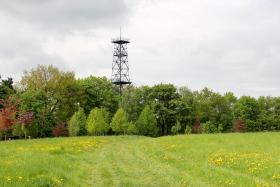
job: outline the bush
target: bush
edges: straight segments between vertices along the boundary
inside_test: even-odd
[[[217,133],[218,132],[218,128],[214,125],[216,124],[214,124],[210,121],[208,121],[202,125],[203,133],[208,133],[206,134],[213,133]]]
[[[67,134],[67,129],[65,123],[61,123],[59,124],[53,129],[52,133],[55,137],[66,136]]]
[[[33,138],[39,137],[38,136],[39,128],[37,124],[33,122],[33,123],[28,126],[25,130],[26,130],[27,135]]]
[[[193,133],[202,133],[202,129],[201,124],[199,120],[196,120],[192,130]]]
[[[72,136],[82,135],[86,135],[86,116],[83,108],[80,108],[78,111],[73,114],[69,122],[68,123],[68,127],[69,135]]]
[[[18,110],[17,109],[16,105],[13,103],[12,98],[7,99],[9,100],[4,100],[0,99],[0,104],[3,108],[0,111],[0,131],[4,136],[6,141],[7,138],[8,132],[9,134],[12,129],[12,126],[16,124],[16,115]]]
[[[191,134],[192,132],[192,128],[191,127],[187,125],[185,129],[185,134]]]
[[[218,127],[217,131],[218,133],[222,133],[224,129],[223,124],[219,124]]]
[[[87,131],[92,135],[105,135],[108,131],[110,126],[109,125],[109,115],[105,108],[96,108],[92,110],[91,111],[87,119]]]
[[[135,123],[132,122],[128,122],[127,127],[128,127],[127,132],[129,135],[137,134],[138,131],[137,130]]]
[[[251,131],[251,132],[255,131],[259,131],[260,129],[258,123],[254,122],[256,121],[251,120],[247,119],[249,120],[246,120],[246,131]]]
[[[20,138],[24,137],[25,135],[22,129],[22,125],[18,124],[14,125],[13,124],[12,131],[12,135],[15,136],[19,137]]]
[[[178,120],[174,126],[172,126],[171,131],[172,134],[174,135],[178,134],[181,129],[181,125],[179,121]]]
[[[233,126],[233,132],[244,132],[245,130],[245,125],[243,120],[240,119],[236,120],[236,121]]]
[[[29,130],[28,130],[35,118],[35,113],[33,112],[26,112],[22,114],[19,117],[18,121],[19,121],[22,128],[22,130],[24,134],[25,140],[29,134]]]
[[[127,134],[128,132],[129,123],[127,117],[126,113],[125,112],[122,108],[119,108],[115,114],[112,119],[111,126],[112,130],[117,134]]]
[[[146,136],[150,136],[154,137],[158,135],[158,131],[156,118],[155,115],[150,107],[147,105],[142,111],[136,123],[137,129],[139,134],[142,135]]]

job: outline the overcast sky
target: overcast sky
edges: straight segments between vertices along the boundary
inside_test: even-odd
[[[0,73],[3,77],[12,76],[16,81],[20,80],[23,71],[33,68],[40,64],[52,64],[63,70],[75,71],[77,77],[85,77],[90,75],[110,77],[111,71],[113,46],[110,42],[112,38],[119,36],[119,27],[122,26],[123,35],[132,40],[128,47],[130,71],[130,77],[135,85],[152,85],[160,83],[173,83],[179,86],[186,86],[193,90],[209,87],[215,91],[221,92],[232,91],[239,96],[244,94],[253,96],[266,95],[279,96],[280,90],[280,0],[275,0],[0,0]]]

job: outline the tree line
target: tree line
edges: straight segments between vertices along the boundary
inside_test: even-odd
[[[51,65],[41,66],[24,72],[21,80],[15,85],[12,78],[0,79],[0,138],[21,138],[30,136],[34,138],[55,136],[104,135],[135,134],[155,137],[174,134],[195,133],[247,132],[264,131],[275,131],[280,130],[280,97],[262,96],[258,98],[247,96],[237,97],[231,92],[221,94],[206,88],[199,91],[193,91],[185,87],[177,87],[172,84],[160,84],[152,86],[128,86],[123,92],[122,96],[118,95],[118,91],[107,77],[99,77],[91,76],[76,80],[74,72],[62,71]]]

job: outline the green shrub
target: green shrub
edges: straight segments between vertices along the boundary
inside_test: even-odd
[[[219,124],[218,127],[217,131],[220,133],[222,133],[224,130],[223,124]]]
[[[121,108],[119,108],[115,114],[112,119],[111,126],[112,130],[117,134],[127,134],[128,132],[129,123],[128,120],[127,115],[123,109]]]
[[[127,128],[127,133],[130,135],[137,134],[138,131],[137,130],[135,123],[131,122],[128,122],[127,126],[128,130]]]
[[[105,135],[108,131],[110,127],[109,124],[109,115],[105,108],[94,108],[90,113],[87,119],[87,131],[92,135]]]
[[[192,129],[188,124],[185,129],[185,134],[191,134],[192,133]]]
[[[181,129],[181,125],[179,121],[178,120],[174,126],[172,126],[171,131],[172,134],[174,135],[178,134]]]
[[[214,124],[210,121],[206,121],[208,122],[202,124],[202,127],[203,133],[208,133],[206,134],[213,133],[217,133],[218,132],[218,128],[214,125],[216,124]]]
[[[142,111],[136,123],[137,129],[139,134],[142,135],[146,136],[150,136],[154,137],[158,135],[158,133],[157,122],[156,117],[151,108],[147,105]]]
[[[250,131],[251,132],[255,131],[259,131],[259,126],[255,121],[248,119],[247,119],[245,123],[246,125],[246,131]]]
[[[80,108],[78,111],[73,114],[69,122],[68,123],[68,128],[69,134],[70,136],[85,135],[86,133],[86,116],[84,112],[84,109]]]
[[[22,127],[22,125],[18,124],[14,125],[12,128],[12,132],[13,136],[18,136],[16,137],[23,138],[24,137],[24,133]]]
[[[23,132],[25,131],[27,131],[25,133],[27,134],[25,135],[31,136],[29,137],[36,138],[38,135],[38,131],[39,133],[38,127],[36,123],[34,123],[30,124],[27,128],[22,128]]]

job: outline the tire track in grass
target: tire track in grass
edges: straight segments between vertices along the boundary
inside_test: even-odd
[[[92,165],[92,175],[91,184],[94,186],[119,186],[120,181],[116,180],[116,174],[119,170],[114,158],[115,157],[114,148],[115,147],[120,146],[116,143],[114,142],[107,145],[106,145],[101,149],[95,152],[95,153],[93,157],[94,161]]]
[[[149,176],[150,171],[147,170],[146,167],[142,167],[144,166],[142,159],[137,159],[135,156],[135,148],[137,149],[138,145],[138,141],[131,140],[122,145],[118,147],[121,154],[117,155],[119,167],[121,170],[120,172],[122,176],[122,179],[121,186],[137,186],[142,185],[140,186],[145,186],[145,183],[147,183],[143,178],[147,176]],[[146,185],[148,186],[152,186],[151,182],[156,180],[150,180],[150,182]]]
[[[130,156],[131,160],[135,160],[137,162],[133,163],[135,164],[137,168],[142,168],[136,172],[135,175],[137,175],[142,178],[142,185],[145,186],[169,186],[173,185],[169,182],[173,179],[170,175],[166,176],[165,173],[167,173],[166,168],[163,167],[162,164],[155,160],[151,160],[148,156],[146,151],[141,150],[141,143],[144,141],[147,143],[145,140],[138,140],[140,141],[134,142],[130,142],[130,143],[129,147],[133,148],[128,153]],[[150,141],[153,139],[149,139],[149,143],[145,145],[151,146]],[[144,181],[145,185],[143,183]]]
[[[125,178],[128,178],[127,176],[127,172],[124,170],[126,165],[128,165],[126,162],[127,158],[126,158],[122,156],[127,155],[127,154],[125,150],[126,144],[124,141],[116,141],[118,142],[113,142],[105,146],[101,149],[96,152],[94,156],[90,159],[94,159],[92,174],[92,180],[94,184],[94,186],[123,186],[122,183]],[[130,141],[130,139],[129,139],[125,141]],[[129,178],[134,178],[132,177],[134,176],[130,177]]]
[[[224,183],[220,183],[228,179],[233,179],[235,183],[234,185],[244,185],[253,186],[257,183],[267,183],[273,186],[274,184],[264,179],[246,174],[230,168],[215,167],[208,163],[203,157],[207,157],[208,153],[214,150],[208,151],[201,150],[197,152],[193,147],[188,148],[184,147],[179,147],[180,150],[167,150],[160,146],[163,143],[169,144],[174,142],[162,141],[162,139],[144,138],[133,138],[129,137],[123,141],[119,139],[116,141],[104,146],[102,149],[97,150],[91,159],[95,159],[91,166],[92,168],[92,182],[93,186],[184,186],[180,182],[181,179],[185,179],[188,186],[216,186],[227,185]],[[164,154],[175,159],[173,160],[165,161],[163,158]]]
[[[145,162],[137,157],[135,157],[136,152],[135,148],[137,148],[138,141],[130,140],[126,142],[118,142],[110,145],[97,152],[99,153],[95,155],[95,161],[93,165],[98,166],[93,170],[92,175],[96,178],[100,178],[103,180],[91,180],[96,182],[94,186],[140,186],[148,186],[159,185],[159,183],[155,182],[155,179],[159,179],[166,176],[159,173],[160,170],[156,170],[154,169],[159,164],[154,162],[150,165],[154,167],[152,169],[145,167]],[[166,186],[170,186],[167,181],[172,181],[170,176],[165,182]],[[101,174],[108,173],[106,177]],[[146,176],[147,182],[143,181]],[[109,181],[108,179],[110,175],[111,176]],[[129,149],[132,147],[133,145],[133,149]],[[98,183],[95,181],[99,181]]]
[[[153,161],[151,165],[151,166],[156,165],[153,163],[157,163],[157,165],[164,165],[164,167],[166,171],[164,177],[167,177],[169,181],[173,181],[173,182],[172,186],[176,185],[177,186],[181,186],[185,185],[192,186],[201,186],[206,187],[204,186],[209,186],[208,183],[200,179],[193,179],[193,177],[188,173],[190,172],[186,173],[183,169],[183,171],[179,169],[180,168],[176,166],[171,163],[162,161],[162,156],[156,155],[150,153],[156,152],[161,153],[159,154],[165,155],[166,151],[157,144],[157,141],[151,141],[153,142],[148,141],[150,142],[143,142],[143,145],[149,145],[149,147],[145,146],[142,146],[144,150],[146,149],[144,148],[149,148],[150,150],[145,151],[141,151],[139,152],[142,157],[142,155],[147,156],[147,153],[150,154],[149,160],[151,161],[152,160]],[[186,176],[187,177],[188,181],[182,181],[183,178],[184,180]]]

